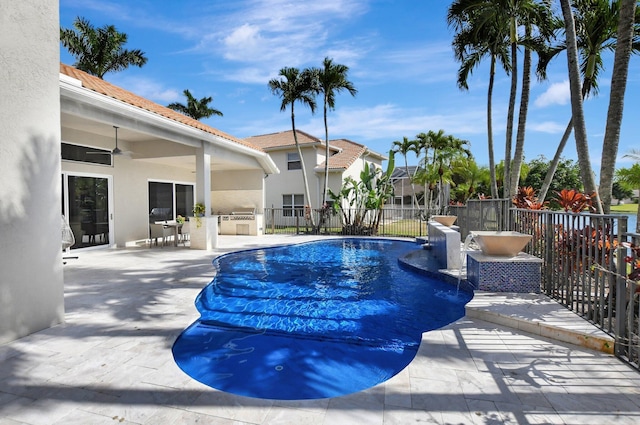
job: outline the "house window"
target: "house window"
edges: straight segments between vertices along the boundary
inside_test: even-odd
[[[191,216],[194,203],[194,186],[189,184],[181,184],[169,182],[155,182],[151,181],[148,183],[149,193],[149,222],[152,223],[156,221],[174,220],[179,215],[184,217]]]
[[[61,147],[61,159],[63,160],[112,166],[112,156],[111,151],[107,150],[71,144],[62,142]]]
[[[300,194],[284,194],[283,197],[283,216],[287,217],[298,216],[304,216],[304,195]]]
[[[298,153],[287,153],[288,170],[298,170],[302,168],[301,163],[300,157]]]

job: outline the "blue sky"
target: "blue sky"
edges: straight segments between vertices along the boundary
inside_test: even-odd
[[[346,138],[387,154],[393,141],[431,130],[441,130],[470,142],[471,150],[479,164],[488,165],[486,126],[487,65],[477,68],[469,81],[470,91],[461,91],[456,85],[457,64],[453,57],[451,46],[453,32],[446,25],[447,1],[383,0],[326,0],[313,2],[282,0],[188,1],[60,0],[60,19],[62,27],[71,27],[75,16],[87,18],[95,27],[111,24],[129,36],[126,48],[143,50],[149,60],[145,66],[105,75],[105,80],[164,105],[176,101],[185,102],[182,91],[188,88],[196,98],[213,96],[211,105],[225,114],[202,121],[240,138],[291,129],[290,111],[280,112],[280,99],[269,91],[267,84],[285,66],[303,68],[320,65],[326,56],[350,68],[349,77],[359,91],[355,98],[345,93],[337,96],[335,111],[329,113],[329,138]],[[561,57],[549,68],[547,81],[540,82],[533,76],[525,148],[525,161],[541,155],[551,159],[570,116],[570,109],[566,59]],[[606,69],[600,80],[600,94],[584,103],[592,167],[599,172],[609,95],[613,54],[604,57]],[[621,156],[630,150],[640,148],[638,139],[640,102],[637,95],[640,86],[638,58],[632,58],[617,163],[618,167],[630,167],[631,161]],[[510,79],[503,73],[497,72],[493,103],[495,155],[497,161],[504,159],[505,129]],[[321,101],[315,115],[300,106],[296,106],[296,127],[324,139]],[[573,135],[564,152],[564,158],[577,159]],[[74,59],[61,47],[61,61],[73,65]]]

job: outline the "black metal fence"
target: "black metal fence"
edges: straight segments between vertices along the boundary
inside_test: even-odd
[[[614,353],[639,368],[638,312],[637,283],[627,279],[631,265],[625,261],[631,253],[626,244],[637,237],[627,232],[627,217],[622,215],[596,215],[581,213],[511,209],[511,230],[533,235],[532,242],[525,248],[527,252],[542,259],[542,290],[549,296],[596,325],[615,338]]]
[[[458,227],[463,241],[471,230],[479,231],[492,230],[508,230],[510,227],[509,220],[510,216],[509,211],[512,205],[510,199],[491,199],[479,200],[468,200],[466,205],[462,206],[449,206],[449,214],[457,216],[456,224]]]
[[[264,213],[265,221],[265,234],[304,234],[351,235],[389,236],[404,237],[422,237],[427,235],[427,213],[433,213],[430,211],[426,212],[421,209],[384,208],[377,217],[377,211],[372,210],[365,212],[347,209],[337,212],[322,210],[288,209],[267,208]],[[347,223],[354,223],[356,215],[360,215],[357,221],[362,225],[356,226]]]

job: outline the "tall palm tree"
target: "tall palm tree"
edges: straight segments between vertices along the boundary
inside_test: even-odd
[[[525,36],[521,41],[524,46],[523,73],[518,122],[515,147],[512,162],[510,168],[510,181],[504,183],[509,185],[508,193],[512,196],[517,193],[520,177],[520,170],[523,165],[524,155],[525,132],[530,94],[530,86],[531,60],[532,52],[543,52],[547,49],[547,45],[554,36],[556,29],[560,27],[561,21],[555,17],[551,11],[551,7],[550,3],[544,1],[535,7],[535,12],[530,14],[524,18]],[[533,37],[534,29],[536,35]]]
[[[323,64],[323,68],[317,70],[318,88],[323,95],[325,138],[325,169],[323,195],[323,205],[327,200],[328,178],[329,148],[329,141],[327,115],[327,111],[335,109],[335,94],[345,90],[354,97],[357,91],[352,82],[348,80],[347,75],[349,69],[346,65],[334,64],[332,59],[325,57]]]
[[[518,45],[523,44],[529,49],[538,48],[540,41],[549,38],[552,33],[552,23],[551,2],[547,0],[456,0],[449,9],[447,20],[458,31],[454,39],[453,46],[456,57],[462,64],[459,71],[458,86],[466,89],[466,79],[470,70],[475,66],[484,55],[489,55],[491,59],[488,105],[488,140],[490,148],[489,158],[491,173],[491,188],[492,196],[497,197],[497,179],[494,172],[495,164],[492,153],[493,147],[490,104],[496,58],[500,60],[511,80],[506,129],[505,158],[505,184],[503,185],[505,196],[509,197],[510,185],[517,185],[519,172],[514,172],[513,183],[510,177],[514,115],[517,90]],[[524,132],[528,107],[530,53],[526,49],[524,63],[525,69],[518,127],[518,137],[516,143],[515,164],[518,169],[523,159]],[[523,24],[529,33],[534,27],[538,35],[535,39],[528,34],[523,38],[518,34]]]
[[[457,85],[460,89],[468,90],[467,80],[473,69],[478,66],[483,58],[488,56],[490,60],[489,82],[487,92],[487,131],[491,197],[498,198],[497,180],[495,166],[492,124],[492,100],[496,63],[500,63],[508,75],[511,69],[510,55],[508,47],[509,29],[502,21],[493,21],[493,25],[486,23],[479,12],[482,2],[477,0],[455,0],[449,8],[447,18],[448,24],[457,31],[453,41],[454,55],[461,64],[458,73]]]
[[[209,107],[209,103],[211,103],[213,99],[212,97],[204,97],[199,100],[193,97],[189,90],[185,89],[183,92],[187,100],[187,105],[177,102],[171,103],[167,107],[197,120],[204,118],[208,118],[214,115],[223,116],[223,113],[216,109]]]
[[[603,68],[602,54],[606,51],[614,51],[616,43],[618,19],[619,10],[618,1],[600,0],[576,0],[572,2],[576,24],[577,45],[580,52],[580,71],[582,78],[582,87],[581,91],[583,99],[598,93],[598,80]],[[561,159],[562,154],[573,128],[573,121],[570,119],[557,148],[539,193],[539,199],[544,200],[548,192]],[[540,56],[538,67],[538,75],[545,75],[548,63],[560,53],[566,50],[566,43],[562,42],[556,46],[550,48]],[[633,43],[633,53],[639,52],[638,43]]]
[[[602,156],[600,174],[600,181],[599,190],[605,213],[609,213],[612,195],[612,188],[622,119],[629,62],[633,49],[634,27],[637,0],[620,0],[620,6],[619,21],[617,31],[617,40],[611,84],[610,98],[602,152],[608,153]]]
[[[403,141],[393,141],[392,146],[392,150],[397,153],[401,153],[403,155],[405,168],[405,173],[410,182],[412,190],[412,207],[415,208],[418,203],[417,200],[413,178],[414,177],[409,174],[407,155],[410,152],[414,152],[418,156],[419,151],[418,142],[415,140],[410,140],[406,137],[403,137]]]
[[[78,16],[73,23],[75,30],[71,28],[60,28],[60,40],[62,45],[77,59],[73,66],[103,80],[105,73],[121,71],[130,66],[143,66],[148,60],[140,49],[128,50],[122,48],[127,41],[127,35],[117,31],[114,25],[106,25],[97,29],[91,25],[89,21]]]
[[[563,17],[564,17],[566,38],[568,67],[571,97],[572,116],[574,125],[577,155],[581,176],[586,192],[596,194],[595,204],[597,213],[602,213],[602,206],[598,195],[594,177],[591,166],[584,114],[583,105],[583,101],[581,93],[580,74],[578,63],[577,41],[574,18],[570,0],[560,0]]]
[[[498,16],[497,19],[503,19],[509,23],[511,52],[511,82],[507,122],[505,148],[505,166],[504,197],[509,198],[513,195],[514,188],[518,181],[519,170],[514,170],[512,164],[512,140],[518,77],[517,66],[518,61],[517,52],[521,39],[519,35],[519,28],[523,23],[528,33],[532,26],[536,26],[540,34],[545,38],[549,37],[550,30],[551,0],[500,0],[498,1],[490,1],[489,14]],[[520,137],[517,141],[517,155],[514,155],[515,163],[519,168],[523,158],[524,130],[529,99],[529,70],[525,69],[523,75],[526,74],[520,101],[521,112],[519,122]],[[525,57],[524,66],[530,67],[530,58]],[[525,54],[530,54],[530,45],[525,50]],[[529,35],[525,40],[532,40]]]
[[[285,67],[279,70],[279,78],[271,79],[268,83],[269,88],[274,95],[278,95],[281,99],[281,105],[280,109],[283,113],[289,105],[291,109],[291,121],[294,140],[301,164],[305,194],[305,204],[313,211],[304,159],[302,153],[298,140],[295,125],[295,115],[294,108],[296,101],[309,107],[313,113],[316,109],[315,94],[317,91],[317,79],[315,73],[311,70],[307,69],[301,72],[298,68],[292,67]],[[311,226],[315,229],[315,218],[313,213],[310,213]]]

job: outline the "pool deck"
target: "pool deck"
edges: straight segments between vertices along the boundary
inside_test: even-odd
[[[65,323],[0,346],[0,425],[37,424],[326,424],[407,424],[411,423],[456,424],[640,424],[640,374],[609,354],[580,345],[580,340],[604,336],[587,322],[542,295],[478,293],[467,308],[467,316],[442,329],[425,333],[418,355],[410,365],[391,380],[363,392],[337,398],[307,401],[277,401],[240,397],[214,390],[191,379],[177,367],[169,350],[179,333],[199,316],[193,304],[196,294],[213,278],[212,258],[234,250],[310,240],[306,236],[221,237],[218,250],[207,252],[178,247],[87,250],[65,264]],[[578,339],[568,343],[561,334],[578,335]]]

